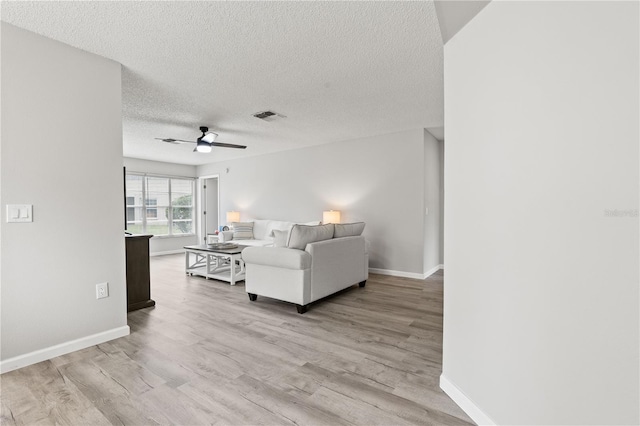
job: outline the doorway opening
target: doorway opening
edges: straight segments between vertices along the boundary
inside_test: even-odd
[[[201,237],[205,244],[207,243],[207,235],[215,233],[219,225],[219,178],[218,174],[213,176],[200,177],[200,186],[202,196],[201,211],[202,232]]]

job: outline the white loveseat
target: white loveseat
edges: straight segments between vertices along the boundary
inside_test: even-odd
[[[296,304],[299,313],[305,313],[309,304],[355,284],[364,287],[368,276],[368,258],[366,240],[360,235],[364,227],[364,223],[360,224],[309,226],[295,225],[287,235],[287,243],[285,247],[248,247],[242,251],[242,257],[245,264],[245,288],[251,301],[255,301],[258,295],[276,299]]]
[[[241,224],[251,224],[252,228],[252,237],[248,239],[244,239],[238,240],[234,239],[234,230],[223,231],[218,234],[218,242],[226,242],[233,241],[241,245],[248,246],[274,246],[274,237],[272,233],[273,230],[284,231],[289,231],[296,223],[292,222],[272,220],[263,220],[257,219],[244,222]],[[320,222],[307,222],[305,225],[319,225]]]

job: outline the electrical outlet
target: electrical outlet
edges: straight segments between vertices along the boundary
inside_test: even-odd
[[[98,299],[105,298],[109,296],[108,284],[106,281],[105,283],[101,283],[96,285],[96,298]]]

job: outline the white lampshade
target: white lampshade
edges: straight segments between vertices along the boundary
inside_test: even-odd
[[[337,211],[332,210],[328,211],[324,211],[323,214],[323,224],[339,224],[340,222],[340,211]]]
[[[227,224],[230,224],[234,222],[239,222],[240,220],[240,213],[236,211],[228,211],[226,214]]]

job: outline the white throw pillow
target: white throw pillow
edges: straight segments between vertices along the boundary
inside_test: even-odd
[[[253,239],[253,230],[254,222],[232,222],[233,230],[233,240],[249,240]]]
[[[329,240],[333,238],[334,230],[334,224],[327,224],[325,225],[312,226],[298,225],[294,225],[290,231],[287,246],[295,249],[304,250],[307,244],[319,241]]]
[[[266,220],[257,219],[253,220],[253,224],[254,222],[253,229],[253,239],[262,240],[268,239],[270,235],[271,231],[270,226],[271,228],[271,220]]]
[[[287,247],[287,239],[289,232],[290,231],[285,230],[281,230],[273,229],[272,233],[274,237],[274,247]]]
[[[357,222],[359,223],[341,224],[335,224],[334,238],[346,237],[351,236],[360,236],[364,230],[365,224],[364,222]]]

